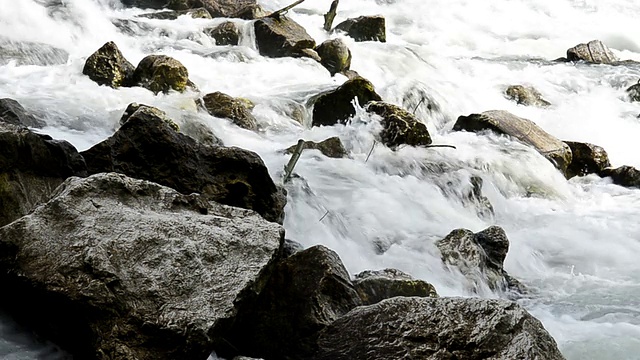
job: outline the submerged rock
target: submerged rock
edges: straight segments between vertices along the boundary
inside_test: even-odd
[[[125,124],[131,117],[142,119],[143,121],[146,119],[160,119],[166,123],[170,127],[176,131],[180,131],[179,127],[172,119],[167,116],[165,112],[157,108],[142,104],[132,103],[125,109],[125,111],[119,122],[121,126]]]
[[[206,9],[202,8],[194,8],[196,9],[182,10],[174,10],[151,13],[138,15],[138,17],[142,17],[151,19],[170,20],[176,20],[178,17],[186,15],[196,19],[198,18],[203,19],[213,19],[209,13]]]
[[[336,89],[323,94],[318,97],[314,105],[313,112],[312,126],[318,126],[325,125],[330,126],[339,123],[346,123],[349,118],[355,115],[355,109],[352,103],[356,97],[361,107],[370,101],[382,101],[381,97],[375,91],[373,84],[362,77],[358,77],[347,81]]]
[[[85,179],[70,178],[59,188],[52,200],[21,219],[0,229],[0,285],[12,295],[1,300],[11,311],[80,359],[205,359],[214,348],[214,344],[226,336],[227,325],[251,294],[260,292],[281,246],[283,231],[281,226],[266,221],[252,211],[216,204],[197,194],[183,195],[170,188],[112,173],[95,175]],[[33,298],[40,300],[38,306],[33,306]]]
[[[617,168],[607,168],[601,171],[599,175],[603,177],[611,177],[613,183],[621,186],[635,188],[640,188],[640,171],[634,167],[630,166],[622,166]]]
[[[223,23],[212,29],[205,30],[205,33],[212,37],[215,41],[217,46],[234,45],[238,45],[240,38],[240,31],[237,25],[233,22],[228,21]]]
[[[235,124],[243,128],[250,130],[257,130],[257,122],[255,118],[252,114],[249,105],[241,99],[232,97],[226,94],[219,92],[215,92],[205,95],[203,98],[203,106],[210,114],[216,117],[225,118],[230,120]]]
[[[114,42],[108,42],[90,56],[86,61],[83,70],[83,74],[88,76],[92,80],[100,85],[104,85],[116,88],[129,85],[134,74],[135,68],[124,56]]]
[[[334,30],[340,30],[346,32],[348,36],[352,37],[357,41],[375,41],[386,42],[386,31],[385,18],[379,15],[377,16],[363,16],[356,18],[350,18],[337,25]]]
[[[629,99],[633,102],[640,102],[640,79],[639,79],[637,84],[635,84],[626,89],[627,95],[628,93]]]
[[[608,47],[598,40],[592,40],[586,44],[582,43],[575,46],[567,50],[567,61],[584,61],[589,63],[602,64],[609,64],[617,62],[619,60],[611,51]]]
[[[471,187],[463,200],[463,203],[470,203],[474,206],[476,210],[476,214],[481,218],[486,219],[491,219],[495,215],[493,206],[487,197],[482,194],[482,189],[484,180],[478,176],[470,176],[470,183]]]
[[[602,147],[588,143],[565,141],[572,151],[572,160],[567,169],[566,174],[567,179],[577,176],[583,176],[594,173],[598,174],[606,168],[611,167],[607,153]]]
[[[419,121],[414,115],[395,105],[379,101],[370,101],[365,108],[368,112],[374,113],[382,117],[381,123],[384,129],[379,133],[383,143],[390,148],[394,148],[404,144],[414,146],[428,145],[432,143],[430,135],[425,124]]]
[[[499,134],[509,135],[534,148],[541,154],[548,159],[560,170],[564,173],[571,162],[572,156],[569,146],[551,135],[547,133],[530,120],[518,117],[506,111],[498,110],[492,110],[477,114],[472,114],[468,116],[460,116],[454,125],[453,131],[463,131],[461,130],[476,132],[490,130]]]
[[[205,124],[197,120],[193,119],[186,119],[180,130],[183,133],[193,138],[202,144],[210,146],[224,146],[223,141]]]
[[[166,93],[172,90],[180,92],[185,91],[190,82],[189,79],[188,70],[177,60],[168,56],[162,55],[149,55],[142,59],[135,70],[132,79],[133,83],[148,89],[156,94],[161,92]]]
[[[315,41],[306,31],[303,27],[294,21],[284,16],[276,18],[269,17],[257,20],[254,24],[256,40],[256,44],[261,55],[268,57],[302,57],[304,49],[313,49],[315,46]]]
[[[317,143],[312,141],[304,141],[303,150],[312,149],[318,150],[324,155],[331,158],[343,158],[347,156],[347,152],[343,145],[341,141],[338,137],[332,137]],[[285,150],[285,152],[290,154],[294,152],[296,145],[293,145]]]
[[[69,56],[67,51],[55,47],[47,44],[41,43],[21,41],[14,41],[0,36],[0,65],[4,65],[12,61],[19,65],[35,65],[44,66],[64,64],[68,62]]]
[[[8,124],[17,125],[28,127],[41,128],[47,124],[42,120],[35,117],[25,110],[20,103],[15,100],[8,98],[0,99],[0,123],[4,122]]]
[[[467,298],[435,298],[397,297],[369,306],[357,307],[322,331],[318,340],[320,350],[313,358],[317,360],[341,359],[358,360],[381,359],[420,359],[431,360],[454,359],[476,360],[493,359],[531,359],[564,360],[554,340],[544,328],[542,323],[517,304],[506,300]]]
[[[320,58],[320,61],[323,66],[328,69],[332,76],[343,71],[349,70],[352,57],[351,52],[344,42],[339,39],[332,39],[324,42],[315,49]]]
[[[439,297],[433,285],[421,280],[417,280],[408,274],[396,269],[386,269],[382,270],[376,271],[367,270],[356,275],[353,284],[364,305],[370,305],[375,304],[383,300],[393,298],[398,296],[407,297]]]
[[[535,88],[531,87],[526,87],[522,85],[512,85],[507,88],[505,92],[506,96],[510,99],[517,102],[519,104],[527,106],[538,106],[543,107],[552,105],[549,102],[542,98],[542,96]]]

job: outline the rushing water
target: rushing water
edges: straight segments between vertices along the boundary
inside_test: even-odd
[[[186,117],[199,117],[226,143],[259,152],[277,182],[288,157],[279,152],[299,139],[320,140],[337,134],[351,153],[350,159],[329,159],[312,150],[304,153],[295,171],[302,177],[287,185],[289,196],[285,225],[288,237],[309,246],[321,243],[337,251],[352,274],[367,269],[396,267],[434,284],[442,296],[470,296],[458,274],[444,271],[433,242],[458,227],[478,231],[494,223],[504,227],[512,244],[504,267],[534,290],[534,296],[520,302],[545,324],[568,359],[640,359],[640,190],[624,189],[594,175],[568,181],[540,154],[505,137],[450,132],[457,116],[499,108],[530,119],[560,139],[591,142],[606,148],[613,166],[632,165],[640,168],[640,105],[627,102],[624,90],[640,78],[640,67],[554,63],[570,46],[600,38],[622,59],[640,60],[640,7],[635,0],[496,0],[489,2],[466,0],[351,0],[341,2],[336,23],[352,16],[382,14],[387,20],[387,43],[370,42],[358,43],[343,36],[353,54],[352,68],[373,82],[384,99],[412,110],[427,123],[435,143],[454,145],[458,148],[419,149],[406,147],[395,152],[378,145],[366,162],[377,128],[361,110],[350,125],[315,128],[304,127],[287,115],[318,93],[346,81],[340,74],[332,79],[324,68],[309,59],[266,59],[257,54],[249,21],[233,20],[244,27],[241,47],[218,47],[200,30],[223,21],[183,18],[173,21],[134,18],[144,10],[122,8],[117,0],[0,0],[0,35],[13,41],[36,41],[69,51],[69,61],[56,66],[20,65],[16,61],[0,66],[0,97],[12,97],[48,121],[43,132],[69,141],[82,151],[112,134],[125,107],[132,102],[154,105],[168,112],[179,123]],[[81,74],[85,58],[107,41],[114,41],[133,64],[152,52],[166,54],[178,59],[189,69],[191,79],[205,92],[219,91],[252,99],[261,131],[255,134],[196,111],[188,94],[155,95],[142,88],[113,89],[97,85]],[[37,345],[4,316],[0,328],[0,357],[8,359],[36,359],[56,356],[48,345]],[[330,37],[321,28],[330,0],[309,0],[288,13],[319,42]],[[484,191],[495,208],[495,218],[483,219],[460,200],[474,174],[484,178]],[[534,85],[553,106],[548,108],[522,107],[504,98],[503,91],[508,84]],[[261,4],[270,11],[289,4],[288,0],[264,0]],[[134,20],[125,32],[112,24],[123,20]],[[480,296],[500,296],[484,289]]]

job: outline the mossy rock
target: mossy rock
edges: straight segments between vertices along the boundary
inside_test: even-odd
[[[360,297],[364,305],[372,305],[384,300],[399,296],[410,297],[439,297],[434,286],[422,280],[418,280],[407,274],[397,269],[385,269],[378,271],[365,271],[356,275],[353,281],[354,286]]]
[[[312,126],[318,126],[325,125],[330,126],[339,123],[343,124],[356,113],[352,101],[357,97],[359,105],[363,106],[370,101],[381,101],[382,99],[376,92],[373,84],[369,81],[361,77],[357,77],[347,81],[335,90],[326,93],[319,96],[314,104]]]
[[[332,76],[336,74],[350,69],[352,57],[350,50],[342,40],[338,39],[332,39],[324,42],[315,49],[320,58],[323,66],[328,69]]]
[[[299,57],[303,56],[302,49],[313,49],[315,46],[315,41],[306,31],[303,27],[294,21],[284,16],[275,18],[270,17],[259,19],[254,23],[254,27],[257,47],[261,55],[268,57]]]
[[[386,42],[386,26],[384,16],[363,16],[356,18],[351,18],[337,25],[333,30],[340,30],[348,33],[346,34],[359,42],[364,41],[375,41]]]
[[[149,55],[141,60],[133,75],[133,82],[138,85],[148,89],[156,94],[161,92],[168,93],[171,89],[180,92],[185,91],[190,83],[188,76],[188,71],[184,65],[177,60],[168,56],[162,55]]]
[[[383,125],[383,129],[380,134],[383,143],[390,148],[394,148],[404,144],[412,146],[422,146],[431,144],[432,140],[425,124],[419,121],[414,115],[395,105],[377,101],[372,101],[367,104],[366,109],[369,112],[374,113],[382,117],[381,124]]]
[[[86,61],[83,70],[83,74],[87,75],[92,80],[100,85],[104,85],[116,88],[129,85],[134,74],[135,68],[124,56],[120,51],[114,42],[108,42],[91,55]]]
[[[157,108],[143,104],[131,103],[127,108],[123,114],[119,122],[121,126],[125,124],[128,120],[135,117],[139,117],[143,119],[147,119],[151,117],[159,119],[163,121],[178,133],[180,130],[179,126],[170,118],[165,114],[165,112]]]
[[[205,95],[203,98],[203,106],[210,114],[216,117],[225,118],[230,120],[235,124],[243,128],[250,130],[257,130],[257,122],[255,118],[251,113],[249,104],[246,99],[232,97],[226,94],[219,92],[215,92]]]
[[[542,98],[542,95],[535,88],[531,87],[526,87],[522,85],[512,85],[507,88],[505,92],[506,96],[510,99],[517,102],[519,104],[527,106],[536,106],[545,107],[551,105],[551,103]]]
[[[228,21],[223,23],[212,29],[205,30],[205,33],[213,38],[218,46],[233,45],[238,45],[240,40],[240,31],[237,25],[234,22]]]
[[[313,149],[318,150],[324,155],[331,158],[343,158],[347,156],[347,152],[343,145],[341,141],[338,137],[332,137],[317,143],[312,141],[304,141],[303,150]],[[296,145],[293,145],[285,150],[286,153],[291,154],[295,151]]]

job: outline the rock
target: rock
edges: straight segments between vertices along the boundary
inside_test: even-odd
[[[524,287],[515,279],[508,275],[503,266],[509,247],[509,241],[503,229],[497,226],[492,226],[482,231],[474,234],[471,230],[459,229],[454,230],[443,239],[438,240],[435,244],[442,254],[442,260],[446,265],[456,267],[469,281],[471,287],[476,293],[482,283],[486,283],[493,291],[515,291],[521,293],[525,292]]]
[[[203,7],[209,12],[212,17],[217,18],[223,17],[228,18],[242,18],[248,20],[252,20],[266,15],[263,9],[258,5],[256,0],[169,0],[166,7],[175,10],[182,10]]]
[[[165,8],[168,2],[173,0],[121,0],[122,4],[126,6],[142,8],[143,9],[161,9]]]
[[[284,232],[281,226],[266,221],[252,211],[216,204],[197,194],[183,195],[167,187],[113,173],[95,175],[85,179],[71,178],[61,185],[52,199],[29,215],[0,229],[0,284],[12,294],[3,300],[13,312],[81,359],[206,359],[217,341],[224,337],[229,323],[251,295],[260,292],[280,249]],[[33,298],[38,298],[38,306],[33,306]]]
[[[237,25],[232,22],[228,21],[223,23],[212,29],[205,30],[205,33],[212,37],[215,41],[217,46],[234,45],[238,45],[240,38],[240,31]]]
[[[299,252],[304,250],[304,246],[298,242],[288,239],[285,238],[282,250],[282,253],[281,258],[287,258]]]
[[[340,30],[346,32],[348,36],[352,37],[357,41],[375,41],[386,42],[386,31],[385,18],[379,15],[377,16],[363,16],[356,18],[350,18],[337,25],[334,30]]]
[[[333,323],[321,332],[318,342],[321,350],[314,356],[315,360],[343,359],[358,360],[381,359],[418,359],[431,360],[454,359],[474,360],[495,359],[529,359],[564,360],[554,340],[544,328],[541,322],[532,316],[518,304],[506,300],[470,298],[415,298],[398,297],[373,305],[356,308]]]
[[[331,158],[343,158],[347,156],[347,152],[342,143],[338,137],[332,137],[318,143],[311,141],[305,141],[303,146],[303,150],[311,149],[318,150],[324,155]],[[296,145],[293,145],[285,150],[286,153],[291,154],[295,151]]]
[[[181,132],[193,138],[203,145],[212,146],[224,146],[223,141],[215,135],[211,129],[205,124],[196,120],[186,120],[181,128]]]
[[[188,70],[177,60],[165,55],[149,55],[142,59],[135,70],[132,81],[139,86],[146,88],[155,93],[167,93],[171,90],[182,92],[186,90],[187,86],[189,85]]]
[[[637,84],[633,85],[626,89],[627,95],[628,93],[629,99],[633,102],[640,102],[640,79],[639,79]]]
[[[617,168],[607,168],[601,171],[599,174],[602,177],[611,177],[614,184],[626,187],[636,188],[640,188],[640,171],[634,167],[630,166],[622,166]]]
[[[584,61],[589,63],[602,64],[609,64],[617,62],[618,58],[614,55],[608,47],[598,40],[593,40],[586,44],[582,43],[567,50],[567,61]]]
[[[5,65],[13,60],[18,65],[32,65],[45,66],[66,64],[69,58],[68,52],[62,49],[57,48],[47,44],[41,43],[21,41],[16,41],[0,36],[0,65]]]
[[[365,108],[368,112],[376,114],[382,117],[381,123],[383,128],[380,134],[383,143],[390,148],[394,148],[404,144],[412,146],[422,146],[431,144],[432,140],[425,124],[419,121],[414,115],[395,105],[379,101],[372,101],[367,104]]]
[[[485,219],[489,219],[493,218],[495,214],[494,209],[491,203],[487,197],[482,194],[483,180],[480,176],[471,176],[470,179],[471,188],[470,189],[463,200],[463,203],[469,203],[473,205],[476,209],[476,214],[481,218]]]
[[[108,42],[91,55],[86,61],[83,70],[83,74],[89,76],[89,78],[100,85],[104,85],[116,88],[130,85],[135,69],[133,65],[127,61],[114,42]]]
[[[263,18],[269,14],[258,4],[250,4],[233,13],[230,17],[243,19],[246,20],[253,20]]]
[[[594,173],[597,174],[601,172],[606,168],[611,167],[606,151],[601,147],[593,144],[580,142],[564,141],[570,147],[572,154],[572,160],[566,171],[566,175],[567,179],[576,176],[583,176]]]
[[[345,124],[349,118],[355,115],[355,109],[352,101],[357,98],[359,105],[363,106],[370,101],[381,101],[382,99],[375,91],[373,84],[362,77],[358,77],[347,81],[336,89],[323,94],[318,97],[314,105],[313,112],[312,126],[318,126],[325,125],[330,126],[339,123]]]
[[[175,20],[181,16],[187,15],[195,19],[212,19],[210,13],[204,8],[194,8],[196,9],[180,10],[172,10],[138,15],[138,17],[142,17],[151,19],[170,20]]]
[[[220,92],[216,92],[205,95],[203,98],[203,104],[208,113],[216,117],[228,119],[240,127],[250,130],[257,130],[257,122],[246,103],[242,100],[230,96]]]
[[[383,300],[399,296],[408,297],[414,296],[419,297],[438,297],[436,290],[432,285],[424,281],[415,279],[408,274],[396,269],[383,269],[385,270],[373,271],[370,270],[362,272],[356,275],[353,284],[362,301],[363,305],[370,305],[375,304]]]
[[[300,57],[307,58],[309,58],[318,62],[321,62],[322,60],[316,50],[309,48],[304,48],[306,49],[302,49],[300,53]]]
[[[15,100],[8,98],[2,98],[0,101],[0,122],[28,127],[41,128],[47,125],[45,122],[35,117],[25,110],[20,103]]]
[[[321,64],[328,69],[332,76],[343,71],[349,70],[351,63],[352,56],[350,50],[342,40],[338,39],[332,39],[324,42],[316,48],[316,50],[321,59]]]
[[[200,193],[208,199],[225,204],[254,210],[270,221],[283,222],[286,197],[284,191],[275,185],[260,157],[251,151],[233,147],[212,147],[202,145],[189,136],[176,132],[161,117],[153,116],[147,112],[141,113],[137,110],[118,130],[114,135],[82,153],[87,162],[89,173],[116,172],[136,178],[152,181],[172,188],[184,194]]]
[[[552,105],[549,102],[542,98],[542,96],[535,88],[531,87],[526,87],[522,85],[512,85],[507,88],[505,92],[508,98],[515,101],[519,104],[527,106],[536,106],[543,107]]]
[[[336,253],[323,246],[315,246],[292,255],[277,264],[269,280],[253,306],[244,313],[238,315],[233,329],[226,339],[230,344],[229,352],[233,353],[233,349],[240,349],[244,355],[269,359],[294,359],[307,358],[315,352],[318,332],[349,311],[360,304],[360,300],[350,280],[349,275]],[[216,349],[219,354],[226,357],[232,357],[223,352]]]
[[[160,119],[166,123],[171,128],[176,131],[180,131],[179,127],[172,119],[167,116],[165,112],[157,108],[142,104],[132,103],[125,109],[125,111],[119,122],[120,126],[124,125],[131,117],[141,118],[144,122],[145,119]]]
[[[87,170],[84,160],[73,146],[65,141],[53,139],[46,135],[36,134],[24,127],[0,122],[0,177],[0,227],[5,225],[29,213],[38,205],[48,200],[54,189],[70,176],[87,176]]]
[[[276,18],[269,17],[257,20],[254,24],[256,43],[260,54],[267,57],[302,57],[302,49],[313,49],[315,46],[315,41],[306,31],[301,25],[284,16]]]
[[[457,132],[462,130],[476,132],[486,130],[490,130],[499,134],[509,135],[534,148],[546,158],[550,160],[556,167],[564,173],[567,167],[571,162],[572,155],[569,146],[551,135],[547,133],[530,120],[518,117],[508,112],[499,110],[492,110],[477,114],[472,114],[468,116],[460,116],[452,129]]]

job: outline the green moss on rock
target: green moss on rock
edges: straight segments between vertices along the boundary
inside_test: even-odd
[[[188,71],[185,66],[177,60],[168,56],[162,55],[149,55],[140,61],[133,75],[133,80],[135,84],[144,87],[157,94],[161,92],[166,93],[172,90],[181,92],[185,91],[189,84]]]
[[[83,74],[87,75],[92,80],[99,84],[116,88],[129,85],[135,69],[133,65],[128,61],[120,51],[114,42],[108,42],[90,56],[86,61],[83,70]]]

